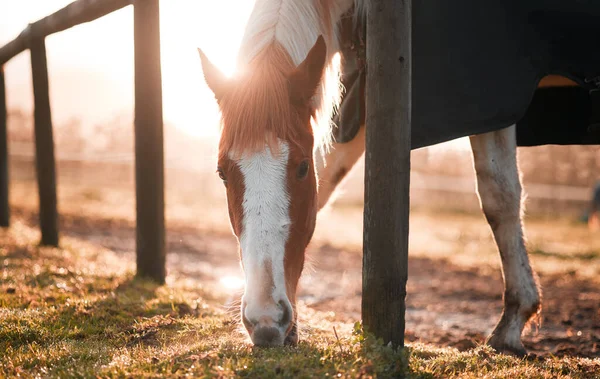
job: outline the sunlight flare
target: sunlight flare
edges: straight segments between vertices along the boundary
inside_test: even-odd
[[[242,289],[244,286],[244,280],[237,276],[228,275],[230,276],[225,276],[219,280],[220,283],[223,288],[231,290],[235,290]]]

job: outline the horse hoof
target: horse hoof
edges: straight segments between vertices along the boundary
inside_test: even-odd
[[[297,324],[294,324],[291,331],[289,332],[284,341],[284,345],[286,346],[290,346],[294,347],[297,346],[299,338],[297,331]]]
[[[517,343],[509,343],[505,340],[501,339],[499,335],[491,335],[486,342],[486,344],[493,348],[497,353],[512,355],[520,358],[524,358],[528,355],[526,350],[524,346],[520,341]]]

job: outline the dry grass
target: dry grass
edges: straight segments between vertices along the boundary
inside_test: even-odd
[[[221,307],[223,300],[188,281],[173,282],[163,287],[132,277],[132,261],[107,249],[72,238],[66,238],[59,249],[37,247],[38,232],[18,220],[11,229],[0,233],[2,273],[0,281],[0,351],[4,352],[0,358],[0,376],[45,377],[179,377],[189,375],[205,377],[398,377],[406,375],[410,377],[516,378],[521,377],[557,378],[562,377],[591,378],[600,373],[600,360],[576,358],[553,358],[526,360],[495,354],[483,345],[466,352],[420,344],[411,344],[402,352],[380,345],[356,324],[351,333],[334,333],[334,327],[341,329],[349,327],[328,321],[327,315],[320,312],[306,312],[310,326],[298,347],[278,349],[253,349],[234,320]]]
[[[484,345],[465,351],[412,342],[401,352],[379,345],[356,324],[340,321],[326,312],[301,306],[304,329],[299,347],[279,349],[253,349],[232,314],[222,308],[227,299],[200,282],[175,273],[164,287],[133,277],[133,263],[130,247],[112,250],[74,236],[63,238],[60,250],[37,247],[39,233],[17,212],[10,230],[0,232],[0,352],[0,376],[47,377],[180,377],[188,375],[203,377],[370,377],[555,378],[560,377],[591,378],[600,377],[600,360],[572,357],[523,360],[494,353]],[[411,215],[411,257],[451,262],[459,267],[477,267],[479,273],[499,272],[499,259],[489,228],[480,214],[435,213],[416,209]],[[556,220],[528,217],[526,223],[532,260],[536,270],[547,275],[576,273],[576,277],[596,283],[600,272],[600,236],[567,219]],[[167,184],[167,217],[169,226],[192,225],[209,238],[230,232],[222,192],[217,179],[201,175],[194,179],[172,175]],[[98,219],[132,223],[134,214],[134,188],[131,180],[89,180],[95,173],[89,172],[83,177],[59,178],[59,204],[61,215],[82,215],[91,220]],[[359,258],[362,241],[362,210],[357,207],[338,207],[320,215],[313,246],[328,244]],[[25,213],[37,208],[35,183],[29,180],[16,180],[11,183],[11,203]],[[213,179],[217,185],[204,184]]]

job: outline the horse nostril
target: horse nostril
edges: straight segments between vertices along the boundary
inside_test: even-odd
[[[281,319],[278,322],[279,325],[283,327],[284,326],[286,327],[291,323],[292,319],[292,310],[290,306],[285,301],[281,300],[280,302],[279,300],[279,306],[282,308],[283,312]]]

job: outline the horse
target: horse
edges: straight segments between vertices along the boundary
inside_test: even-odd
[[[218,149],[217,172],[225,187],[231,227],[239,243],[240,258],[245,277],[245,287],[241,303],[241,319],[254,345],[261,346],[295,345],[298,341],[298,320],[296,294],[299,279],[304,266],[306,248],[314,233],[317,211],[317,181],[313,152],[329,145],[331,115],[340,98],[339,79],[339,63],[334,56],[339,49],[338,20],[353,4],[353,0],[257,0],[249,18],[239,49],[235,76],[227,79],[199,48],[204,79],[213,93],[221,111],[221,132]]]
[[[340,50],[339,22],[345,13],[355,8],[356,17],[364,17],[367,0],[319,0],[257,0],[248,22],[239,50],[237,75],[227,79],[199,48],[205,81],[214,94],[222,115],[217,172],[225,187],[230,223],[239,244],[240,258],[245,277],[245,287],[240,307],[241,320],[255,346],[295,345],[298,341],[297,286],[304,265],[305,251],[314,231],[317,213],[326,203],[336,186],[362,153],[364,146],[360,138],[352,144],[333,144],[331,117],[340,100],[340,62],[336,57]],[[526,324],[541,311],[541,292],[526,251],[522,223],[522,189],[516,157],[515,126],[470,137],[482,209],[493,232],[501,257],[505,288],[503,314],[487,342],[497,351],[525,355],[521,334]]]

